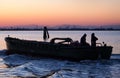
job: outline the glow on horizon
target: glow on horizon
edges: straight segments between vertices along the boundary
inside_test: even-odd
[[[13,25],[26,25],[30,24],[47,25],[52,25],[69,24],[74,24],[87,25],[91,25],[116,24],[120,24],[120,0],[0,0],[0,26]]]

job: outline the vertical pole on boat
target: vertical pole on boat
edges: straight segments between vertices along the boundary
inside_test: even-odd
[[[46,42],[49,38],[49,34],[47,28],[48,27],[44,27],[43,32],[43,40]]]

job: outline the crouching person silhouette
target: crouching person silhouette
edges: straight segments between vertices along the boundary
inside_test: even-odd
[[[87,34],[85,34],[81,37],[80,42],[80,46],[91,46],[86,42],[86,38]]]

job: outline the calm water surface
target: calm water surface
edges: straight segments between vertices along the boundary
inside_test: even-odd
[[[92,33],[94,32],[98,38],[99,40],[98,39],[97,43],[102,43],[104,41],[107,45],[112,46],[113,46],[113,53],[116,54],[120,54],[120,47],[119,49],[120,45],[120,31],[49,31],[50,35],[50,39],[49,40],[55,37],[60,37],[64,38],[65,37],[69,37],[76,41],[76,40],[80,41],[81,36],[85,33],[87,34],[87,43],[88,41],[90,44],[91,34]],[[12,37],[14,37],[22,39],[26,39],[33,40],[42,41],[43,39],[43,31],[0,31],[0,40],[1,46],[0,44],[0,49],[6,49],[6,47],[5,43],[4,38],[9,35]]]
[[[88,36],[87,37],[87,42],[91,43],[90,42],[90,34],[94,32],[98,38],[99,38],[98,43],[103,41],[109,45],[113,46],[113,53],[118,55],[112,55],[111,59],[109,60],[97,60],[93,61],[89,60],[85,60],[77,62],[73,62],[65,60],[60,60],[48,58],[34,57],[27,56],[15,54],[10,55],[6,55],[5,52],[6,47],[5,43],[4,38],[9,35],[12,37],[16,37],[16,38],[33,40],[42,41],[42,31],[0,31],[0,50],[1,48],[0,55],[0,78],[120,78],[120,38],[120,31],[49,31],[50,35],[50,39],[54,38],[55,37],[69,37],[73,39],[74,40],[80,40],[80,38],[85,32]]]

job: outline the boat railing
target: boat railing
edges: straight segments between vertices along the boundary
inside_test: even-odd
[[[70,38],[54,38],[50,40],[50,44],[51,42],[52,44],[57,43],[54,41],[61,40],[60,42],[56,42],[59,44],[63,44],[67,42],[69,45],[70,43],[70,42],[74,41]]]
[[[102,43],[96,43],[97,46],[103,46]]]
[[[97,46],[107,46],[104,42],[102,43],[96,43]]]

